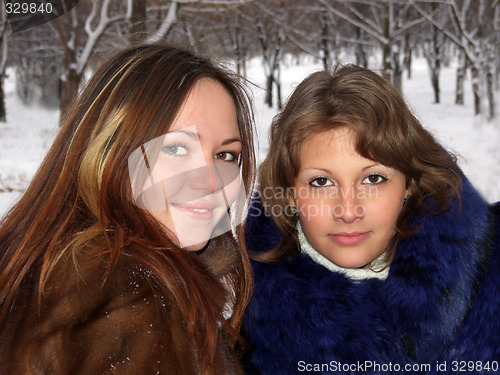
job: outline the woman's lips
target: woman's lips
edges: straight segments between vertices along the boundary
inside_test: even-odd
[[[210,202],[189,202],[191,203],[176,204],[172,204],[173,207],[178,210],[187,215],[196,219],[205,220],[211,219],[213,216],[213,211],[216,207],[216,205]]]
[[[329,235],[329,236],[333,241],[340,245],[345,246],[352,246],[357,245],[364,241],[369,235],[369,232],[354,232],[348,233],[345,232],[341,233],[333,234]]]

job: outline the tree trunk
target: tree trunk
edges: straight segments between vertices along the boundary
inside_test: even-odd
[[[441,58],[443,54],[442,49],[443,44],[442,41],[442,37],[439,30],[434,26],[432,28],[432,41],[429,46],[428,57],[428,61],[431,72],[431,81],[434,93],[434,103],[440,103],[440,83],[439,85],[440,72],[442,63]]]
[[[491,119],[495,118],[496,107],[495,103],[494,90],[494,76],[490,68],[488,71],[486,75],[486,83],[487,95],[489,107],[489,118]]]
[[[0,77],[0,122],[6,122],[6,111],[5,100],[3,83],[4,81],[4,77],[2,74]]]
[[[474,103],[475,115],[479,115],[481,112],[481,102],[480,81],[480,73],[478,68],[474,66],[472,66],[471,71],[471,75],[472,87],[474,98]]]
[[[0,122],[6,122],[6,107],[5,102],[4,83],[4,79],[6,75],[6,70],[8,58],[8,47],[7,34],[5,33],[6,27],[6,15],[4,12],[2,15],[3,17],[1,26],[0,41],[1,52],[0,71]]]
[[[266,91],[265,104],[267,104],[271,109],[273,106],[273,86],[274,78],[272,73],[271,73],[267,76],[266,83]]]
[[[397,44],[396,49],[393,53],[392,57],[393,69],[393,76],[394,74],[393,81],[394,85],[401,91],[402,91],[402,84],[403,70],[400,61],[400,49],[401,49],[399,45],[398,46]]]
[[[326,70],[330,70],[331,66],[330,58],[330,54],[328,46],[328,43],[326,39],[322,39],[321,44],[321,51],[322,55],[321,57],[323,65],[323,69]]]
[[[236,32],[234,44],[234,46],[236,65],[236,73],[240,76],[242,76],[243,66],[243,60],[240,43],[239,38],[239,33],[237,30]]]
[[[241,52],[239,46],[237,46],[235,51],[236,59],[236,72],[238,76],[244,76],[243,61],[241,54]]]
[[[145,40],[147,36],[146,23],[146,0],[132,0],[132,15],[130,21],[130,35],[129,40],[131,44],[139,43]]]
[[[238,27],[235,32],[234,40],[234,48],[237,67],[237,73],[238,75],[246,78],[247,74],[246,73],[246,63],[245,58],[247,53],[242,40],[245,36],[241,34]],[[239,20],[238,23],[239,26]]]
[[[406,33],[405,37],[404,58],[404,69],[406,69],[407,73],[407,78],[410,79],[412,78],[412,59],[413,55],[412,50],[410,43],[410,34]]]
[[[368,61],[366,52],[362,43],[359,43],[355,46],[356,64],[365,68],[369,67],[368,66]],[[356,35],[357,39],[361,42],[363,39],[363,32],[360,28],[356,28]]]
[[[433,67],[432,69],[431,76],[431,80],[434,93],[434,103],[439,104],[440,102],[440,94],[439,75],[439,68]]]
[[[74,70],[70,70],[69,74],[61,80],[61,116],[65,114],[73,100],[78,96],[79,86],[82,76],[75,71]]]
[[[466,62],[465,57],[463,52],[460,52],[459,59],[459,64],[457,68],[456,81],[456,85],[455,104],[460,105],[464,105],[464,85],[466,69]]]
[[[440,103],[440,90],[439,81],[441,66],[442,65],[441,58],[443,54],[442,49],[444,42],[439,30],[435,27],[433,27],[433,46],[435,58],[435,62],[433,66],[433,79],[432,77],[433,82],[435,97],[435,102],[436,104]]]
[[[280,75],[281,70],[278,68],[277,78],[275,81],[277,93],[277,101],[278,109],[280,109],[281,111],[283,104],[282,99],[281,80],[281,73]]]
[[[383,56],[383,70],[382,75],[387,79],[392,82],[393,82],[393,75],[391,59],[391,49],[389,44],[385,44],[382,46]]]
[[[281,85],[280,82],[278,82],[276,83],[277,95],[278,109],[282,109],[283,106],[282,97]]]
[[[392,45],[390,31],[389,6],[386,4],[381,6],[381,12],[383,36],[388,41],[382,44],[383,62],[383,70],[382,75],[391,82],[394,82],[394,75],[392,57]]]
[[[321,57],[322,61],[324,70],[330,70],[332,67],[331,54],[328,41],[330,33],[329,34],[328,26],[329,22],[328,21],[328,17],[326,12],[322,12],[321,25],[322,30],[321,37],[320,48],[322,55]]]

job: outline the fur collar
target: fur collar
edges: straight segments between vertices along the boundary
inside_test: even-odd
[[[348,362],[371,360],[381,363],[397,362],[401,364],[411,362],[429,363],[441,357],[451,344],[473,304],[476,292],[494,247],[491,237],[495,235],[490,224],[488,205],[464,177],[461,211],[456,203],[445,213],[435,216],[426,213],[414,215],[414,220],[422,227],[418,234],[400,243],[386,280],[370,279],[354,282],[342,274],[328,270],[302,253],[285,262],[274,264],[253,263],[255,278],[254,298],[248,309],[245,326],[255,351],[254,362],[258,367],[269,369],[268,373],[297,373],[297,360],[317,362],[334,360]],[[265,216],[259,202],[253,201],[246,229],[248,250],[260,252],[270,249],[278,243],[279,235],[270,218]],[[283,360],[276,361],[277,356]]]

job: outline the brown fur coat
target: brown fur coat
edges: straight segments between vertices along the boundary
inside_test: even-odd
[[[36,300],[36,277],[25,280],[13,306],[5,328],[0,338],[0,374],[16,375],[21,374],[126,374],[199,374],[194,341],[189,334],[180,310],[171,297],[155,293],[147,270],[130,257],[122,256],[105,284],[101,284],[106,270],[103,258],[86,254],[75,263],[71,255],[61,259],[48,280],[40,308]],[[211,271],[206,283],[214,293],[214,302],[223,304],[226,298],[224,289],[217,280],[232,263],[228,256],[212,260],[210,265],[201,260]],[[221,333],[215,361],[215,373],[242,374],[239,364]]]

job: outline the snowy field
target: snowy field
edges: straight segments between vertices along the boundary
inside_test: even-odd
[[[416,114],[422,122],[440,141],[445,147],[457,154],[460,165],[468,177],[489,202],[500,201],[500,112],[496,120],[488,122],[485,118],[473,115],[472,98],[469,79],[465,82],[466,96],[466,106],[454,106],[455,70],[453,66],[442,69],[441,82],[441,104],[433,104],[433,95],[425,60],[416,58],[413,67],[413,76],[411,80],[404,78],[403,89],[407,99]],[[25,107],[15,95],[15,75],[13,71],[5,83],[7,114],[7,123],[0,123],[0,216],[2,216],[17,199],[29,182],[50,145],[57,131],[59,112],[38,107]],[[283,97],[286,98],[299,81],[315,70],[319,70],[320,66],[305,59],[299,64],[295,61],[291,61],[283,66],[281,74],[283,85]],[[268,127],[276,111],[263,106],[264,91],[254,88],[260,160],[267,151]],[[248,64],[248,76],[251,81],[263,86],[264,76],[260,62],[253,60]],[[500,92],[497,92],[497,102],[500,102]]]

